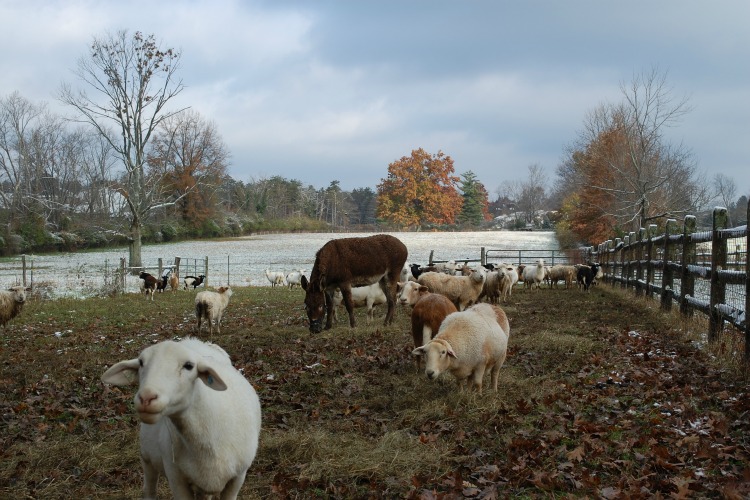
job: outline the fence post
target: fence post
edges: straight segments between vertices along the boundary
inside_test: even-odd
[[[158,258],[158,279],[161,279],[163,270],[163,260],[162,258]]]
[[[695,231],[697,226],[696,217],[691,215],[686,215],[684,221],[682,240],[682,265],[680,281],[680,312],[685,316],[693,316],[693,309],[687,301],[686,296],[694,296],[695,277],[690,271],[688,266],[695,264],[696,258],[696,243],[692,241],[692,235]]]
[[[631,283],[633,278],[635,269],[634,264],[634,260],[636,256],[637,241],[635,232],[629,232],[629,243],[628,262],[627,275],[626,288],[629,288],[635,285]]]
[[[120,259],[120,266],[118,280],[119,287],[120,293],[124,294],[125,290],[126,268],[126,260],[123,256]]]
[[[638,235],[637,255],[636,270],[636,295],[640,296],[644,294],[643,286],[642,282],[643,278],[643,269],[644,271],[643,261],[645,245],[646,232],[646,228],[640,228]]]
[[[179,257],[175,257],[174,264],[174,270],[175,274],[179,279],[180,273],[180,264],[181,258]]]
[[[652,298],[652,291],[651,289],[654,282],[654,266],[653,262],[654,256],[654,248],[653,239],[656,234],[657,228],[656,224],[651,224],[648,228],[647,253],[646,272],[646,293],[649,298]]]
[[[204,261],[204,272],[203,274],[205,275],[204,282],[204,288],[206,289],[208,288],[209,278],[209,263],[208,256],[205,256]]]
[[[480,252],[480,263],[483,267],[484,266],[487,264],[486,259],[486,254],[485,247],[481,247]]]
[[[630,269],[629,256],[631,251],[630,244],[631,238],[630,234],[624,236],[623,241],[623,246],[621,252],[621,272],[620,276],[621,282],[621,288],[627,288],[627,283],[629,280],[629,267]]]
[[[720,233],[722,229],[726,229],[728,220],[727,209],[723,207],[716,207],[713,212],[712,247],[712,252],[710,290],[709,333],[708,337],[710,342],[718,341],[723,324],[723,317],[717,305],[725,303],[726,288],[725,283],[719,279],[718,272],[721,269],[726,269],[727,253],[727,241]]]
[[[662,281],[661,304],[661,309],[665,311],[670,311],[672,307],[673,297],[673,288],[674,284],[673,275],[673,271],[670,265],[673,244],[670,240],[670,236],[673,232],[676,225],[676,220],[672,219],[668,219],[665,224],[664,241],[662,261]]]
[[[610,278],[612,286],[615,287],[618,281],[618,274],[620,279],[622,278],[623,246],[623,240],[620,238],[616,238],[614,242],[614,248],[612,260],[612,267],[611,278]]]

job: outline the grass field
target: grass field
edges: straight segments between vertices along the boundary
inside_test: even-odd
[[[220,334],[211,339],[226,349],[259,393],[264,416],[259,453],[242,490],[242,498],[388,498],[601,497],[610,498],[691,497],[740,498],[749,495],[750,386],[741,371],[720,354],[735,347],[725,342],[709,350],[676,316],[660,314],[657,303],[642,302],[602,284],[589,293],[564,289],[516,290],[505,307],[511,322],[509,356],[501,372],[499,393],[458,393],[449,375],[433,383],[414,370],[408,311],[400,309],[393,326],[366,325],[364,311],[359,309],[357,329],[340,324],[316,336],[308,332],[302,303],[304,291],[265,287],[235,288]],[[131,407],[135,388],[104,387],[99,377],[112,362],[135,357],[142,348],[157,341],[190,335],[194,329],[193,292],[159,293],[152,303],[135,294],[85,300],[32,301],[0,334],[0,409],[2,414],[0,438],[0,498],[139,498],[141,485],[136,418]],[[161,480],[160,496],[170,498],[165,480]]]

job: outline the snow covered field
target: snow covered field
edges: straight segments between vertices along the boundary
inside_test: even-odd
[[[327,241],[336,238],[370,235],[361,233],[306,233],[302,234],[264,234],[219,241],[194,241],[144,246],[142,256],[145,269],[156,276],[159,257],[165,267],[173,264],[175,257],[181,257],[181,275],[202,274],[206,256],[209,263],[209,286],[217,286],[228,283],[233,286],[271,286],[264,274],[265,269],[287,272],[299,269],[311,271],[316,251]],[[107,287],[105,280],[112,280],[121,258],[128,259],[127,247],[97,251],[26,256],[26,283],[44,287],[50,297],[84,297],[97,294]],[[492,231],[488,232],[408,232],[390,233],[405,243],[409,252],[408,261],[426,264],[433,250],[435,260],[466,259],[479,259],[482,247],[488,250],[560,250],[554,232],[526,232]],[[20,256],[0,261],[0,286],[6,287],[22,282],[23,275]],[[136,293],[142,281],[129,274],[126,281],[126,291]]]

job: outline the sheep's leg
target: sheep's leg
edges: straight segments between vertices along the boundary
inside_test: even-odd
[[[159,476],[159,472],[149,463],[142,459],[141,461],[144,473],[143,488],[143,499],[157,499],[157,485]]]
[[[482,393],[482,389],[484,373],[486,368],[484,365],[481,365],[476,368],[472,374],[471,378],[474,386],[480,395]]]
[[[234,500],[236,499],[243,484],[246,476],[246,472],[243,473],[231,479],[227,484],[221,493],[220,500]]]
[[[501,364],[500,363],[496,363],[493,367],[491,373],[491,384],[494,391],[494,392],[498,392],[498,383]]]

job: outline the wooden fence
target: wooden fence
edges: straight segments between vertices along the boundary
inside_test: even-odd
[[[750,284],[747,252],[750,241],[747,225],[728,229],[728,217],[726,208],[717,207],[713,212],[712,230],[696,232],[696,217],[685,216],[681,229],[673,218],[667,221],[664,233],[658,235],[656,225],[641,229],[637,235],[633,232],[621,239],[609,240],[589,249],[587,260],[597,261],[602,265],[605,283],[632,289],[637,295],[659,298],[662,310],[668,311],[676,304],[681,313],[688,316],[698,311],[709,317],[709,342],[717,342],[727,322],[745,333],[745,359],[750,362],[750,329],[747,322],[747,312],[749,308]],[[747,212],[750,220],[750,202]]]

